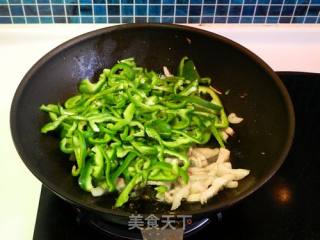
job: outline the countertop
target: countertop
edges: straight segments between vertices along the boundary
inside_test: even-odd
[[[3,87],[0,96],[0,114],[1,118],[0,131],[0,167],[1,171],[0,180],[1,197],[0,202],[0,239],[18,239],[16,240],[32,239],[40,192],[41,184],[28,170],[19,157],[14,147],[11,137],[9,121],[10,106],[15,91],[23,76],[35,62],[51,49],[63,42],[77,35],[110,25],[0,25],[0,62]],[[243,45],[258,55],[276,71],[287,71],[320,72],[320,26],[312,25],[203,25],[193,25],[225,36]]]

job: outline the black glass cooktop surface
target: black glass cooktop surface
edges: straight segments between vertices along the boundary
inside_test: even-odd
[[[320,239],[320,229],[319,225],[320,207],[320,143],[319,139],[320,133],[318,114],[320,109],[320,74],[278,72],[279,75],[285,84],[293,101],[296,117],[296,126],[294,143],[286,160],[276,175],[254,194],[238,204],[220,214],[203,228],[187,239],[219,239],[270,240],[277,239],[286,240],[291,239],[304,240]],[[110,236],[88,223],[70,204],[62,200],[43,187],[41,194],[34,234],[34,240],[60,240],[73,239],[77,240],[92,239],[119,239]],[[117,232],[126,231],[126,229],[121,229]]]

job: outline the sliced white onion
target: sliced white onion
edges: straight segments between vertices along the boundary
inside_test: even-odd
[[[164,195],[164,201],[166,201],[168,203],[172,203],[173,199],[172,195],[168,192],[165,192]]]
[[[173,197],[172,206],[171,205],[171,210],[175,210],[176,209],[181,205],[181,201],[189,195],[189,187],[188,185],[184,187],[177,192]]]
[[[102,188],[98,186],[99,187],[93,188],[91,189],[91,193],[93,197],[98,197],[103,195],[103,194],[107,191]]]
[[[228,117],[228,121],[232,124],[237,124],[243,121],[243,118],[239,117],[234,113],[230,113]]]
[[[190,183],[190,193],[200,193],[206,190],[208,186],[207,187],[204,183],[203,185],[203,181],[199,182],[201,181],[195,181],[197,182]]]
[[[228,188],[237,188],[238,186],[238,182],[236,181],[231,181],[229,182],[225,185],[227,189]]]
[[[119,177],[117,180],[116,185],[116,189],[121,192],[125,187],[126,185],[124,179]]]
[[[229,136],[224,130],[220,130],[220,134],[223,140],[226,141],[227,140]]]
[[[243,169],[231,169],[227,168],[221,164],[218,167],[217,173],[215,173],[219,176],[224,176],[229,174],[233,176],[233,179],[231,180],[237,180],[237,181],[242,179],[247,176],[250,172],[249,170]]]
[[[208,170],[204,168],[196,167],[190,167],[188,170],[188,171],[190,174],[191,175],[196,175],[199,174],[197,175],[206,174],[208,173]]]
[[[165,76],[168,77],[172,77],[173,76],[170,72],[168,68],[165,66],[163,66],[163,71]]]
[[[221,163],[224,162],[229,161],[230,153],[230,151],[224,148],[220,148],[219,154],[218,156],[217,163]]]
[[[217,162],[213,162],[215,163],[212,163],[205,168],[210,171],[217,168]]]
[[[190,194],[187,198],[187,202],[199,202],[200,200],[200,198],[201,194],[199,193],[195,194]]]
[[[189,177],[189,181],[187,185],[180,181],[168,185],[169,189],[170,190],[158,196],[157,197],[159,201],[165,201],[171,204],[171,210],[175,210],[181,205],[181,201],[185,200],[188,202],[201,202],[202,205],[214,196],[221,190],[225,188],[238,188],[238,180],[244,179],[251,171],[244,169],[232,169],[232,165],[230,161],[230,150],[223,148],[218,149],[202,148],[190,148],[188,154],[189,159],[191,160],[192,166],[188,169]],[[234,134],[233,129],[229,127],[223,130],[223,134],[230,135]],[[176,158],[165,158],[165,161],[174,164],[178,163]],[[158,182],[149,181],[148,184],[153,184],[158,185]],[[208,158],[212,160],[210,162]]]
[[[238,180],[237,181],[242,179],[246,177],[248,174],[249,176],[250,171],[246,169],[232,169],[232,173],[234,176],[234,180]]]
[[[228,135],[233,136],[235,132],[234,131],[231,127],[229,127],[225,129],[225,131]]]
[[[198,151],[206,157],[207,161],[211,162],[215,160],[216,160],[217,157],[219,153],[219,148],[196,148],[197,150]]]
[[[147,181],[147,185],[163,186],[166,186],[166,183],[161,181]]]
[[[229,162],[225,162],[224,161],[223,166],[229,169],[232,169],[232,164]]]
[[[207,174],[200,174],[202,175],[198,174],[200,175],[196,174],[198,175],[191,175],[189,176],[190,180],[196,181],[200,181],[205,180],[209,177],[208,176]]]

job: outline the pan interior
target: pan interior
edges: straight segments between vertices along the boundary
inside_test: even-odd
[[[277,169],[283,161],[291,141],[293,122],[292,115],[283,91],[279,86],[271,70],[264,65],[260,60],[242,49],[222,38],[196,30],[180,27],[147,25],[143,27],[128,26],[90,33],[73,40],[59,47],[39,61],[25,77],[17,92],[12,106],[11,123],[13,137],[17,148],[23,160],[30,169],[43,183],[60,196],[76,204],[101,213],[111,214],[115,216],[124,216],[132,212],[137,212],[145,214],[156,213],[161,214],[169,212],[169,206],[145,200],[133,201],[121,209],[112,209],[114,198],[111,194],[94,199],[90,194],[84,192],[78,187],[76,179],[71,176],[71,163],[66,156],[59,151],[58,139],[54,134],[42,135],[38,129],[48,120],[47,115],[39,110],[40,104],[57,103],[62,103],[69,97],[76,93],[79,81],[85,77],[95,81],[102,69],[114,65],[117,61],[125,58],[134,57],[138,65],[161,72],[163,66],[167,66],[172,72],[176,69],[180,59],[184,56],[191,58],[195,63],[201,76],[208,76],[212,78],[215,87],[224,91],[230,90],[230,94],[221,96],[228,113],[234,112],[245,119],[240,125],[233,125],[237,135],[230,140],[228,146],[232,153],[232,163],[235,168],[239,167],[252,170],[250,175],[240,182],[237,189],[223,191],[205,205],[195,204],[184,204],[174,213],[179,214],[194,214],[214,211],[229,206],[250,193],[267,180]]]

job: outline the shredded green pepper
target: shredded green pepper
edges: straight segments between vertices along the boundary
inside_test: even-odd
[[[185,57],[180,61],[177,76],[164,76],[137,66],[133,58],[120,61],[110,69],[104,69],[95,83],[85,78],[79,85],[79,93],[69,98],[63,105],[57,104],[40,105],[40,110],[48,113],[50,121],[41,128],[41,132],[45,134],[51,131],[60,132],[60,148],[63,153],[73,155],[76,161],[72,169],[72,175],[78,178],[78,184],[84,190],[89,192],[98,186],[109,192],[119,190],[118,183],[119,178],[125,179],[125,186],[116,200],[115,207],[122,207],[130,198],[130,194],[136,188],[143,187],[148,180],[153,181],[174,182],[180,179],[187,184],[189,177],[187,171],[190,165],[190,161],[187,154],[190,147],[196,144],[206,144],[212,137],[223,148],[224,144],[219,131],[228,126],[228,120],[223,106],[218,96],[208,84],[212,84],[210,78],[201,78],[192,60]],[[163,186],[154,188],[159,193],[163,193],[167,188]],[[171,163],[166,161],[167,156],[178,160]],[[209,96],[210,100],[203,98],[205,94]]]

